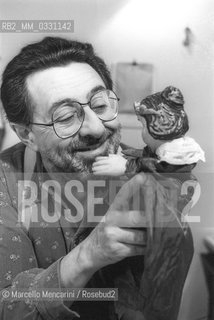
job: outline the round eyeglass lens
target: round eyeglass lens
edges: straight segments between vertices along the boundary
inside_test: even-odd
[[[91,108],[97,115],[100,119],[104,121],[108,121],[113,120],[116,115],[117,115],[118,109],[118,99],[116,95],[112,91],[108,90],[102,90],[104,91],[100,91],[94,95],[91,99]]]
[[[64,138],[74,135],[80,128],[83,122],[84,118],[84,112],[82,106],[77,102],[71,102],[73,103],[68,105],[61,107],[56,110],[55,111],[53,115],[54,128],[56,133],[59,137]]]

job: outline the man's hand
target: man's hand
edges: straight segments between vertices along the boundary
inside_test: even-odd
[[[137,211],[129,212],[110,211],[85,240],[81,243],[82,249],[86,251],[86,255],[89,265],[96,270],[97,270],[109,264],[115,263],[127,257],[138,255],[142,255],[145,253],[146,239],[146,230],[135,229],[142,225],[142,213]]]
[[[109,211],[103,219],[93,230],[88,237],[63,258],[61,262],[60,274],[61,278],[61,285],[64,287],[84,287],[85,285],[96,271],[105,266],[116,263],[125,258],[131,256],[142,255],[145,253],[146,243],[146,230],[135,229],[142,226],[142,213],[138,211],[127,212],[117,211]]]
[[[62,286],[67,287],[84,287],[95,272],[101,268],[110,264],[113,264],[127,257],[139,255],[143,255],[145,253],[147,240],[145,228],[147,227],[147,222],[145,218],[145,213],[141,211],[132,211],[128,210],[128,202],[135,194],[147,181],[146,175],[142,174],[137,175],[123,186],[118,193],[108,211],[101,221],[93,230],[90,235],[62,259],[60,273]],[[144,228],[141,230],[138,228]]]
[[[111,154],[107,157],[101,156],[96,158],[96,160],[93,164],[92,169],[93,173],[98,176],[99,175],[118,176],[120,176],[124,174],[126,170],[126,165],[127,159],[126,159],[120,155]]]

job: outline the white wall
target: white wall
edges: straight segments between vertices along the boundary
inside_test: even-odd
[[[192,225],[195,247],[195,254],[186,285],[179,320],[192,320],[207,315],[207,292],[199,255],[204,250],[203,239],[206,234],[214,232],[214,219],[212,211],[213,205],[213,194],[214,150],[213,146],[214,128],[214,110],[213,106],[214,98],[214,78],[214,58],[213,42],[214,36],[214,0],[182,0],[178,1],[172,0],[90,0],[53,1],[36,1],[6,0],[1,2],[1,19],[56,19],[74,19],[75,29],[74,34],[66,34],[67,37],[93,42],[97,51],[109,64],[119,62],[130,62],[134,59],[140,62],[153,63],[155,68],[155,90],[161,90],[168,85],[174,85],[181,89],[184,95],[186,103],[185,107],[189,115],[191,128],[190,133],[201,145],[205,151],[207,162],[198,166],[194,173],[199,177],[202,191],[200,200],[193,209],[192,214],[201,216],[201,224]],[[44,36],[39,34],[1,34],[1,52],[2,59],[1,70],[6,62],[25,44],[29,41],[35,40]],[[132,131],[127,129],[122,132],[124,140],[139,147],[141,146],[140,129]],[[182,45],[184,38],[184,30],[187,26],[191,28],[194,38],[191,48],[187,48]],[[137,123],[134,118],[130,120],[133,125]],[[127,122],[123,115],[122,122]],[[11,139],[6,143],[11,144]]]

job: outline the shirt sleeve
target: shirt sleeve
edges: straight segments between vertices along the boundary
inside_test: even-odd
[[[0,316],[1,320],[10,320],[23,319],[36,320],[71,319],[79,317],[78,313],[67,308],[63,302],[63,299],[53,300],[29,300],[31,299],[16,300],[12,294],[16,290],[20,290],[29,291],[47,289],[54,289],[61,290],[60,283],[59,270],[61,258],[56,261],[45,269],[39,268],[37,258],[34,249],[33,244],[26,231],[18,222],[18,214],[13,203],[15,199],[8,191],[8,183],[3,171],[0,171],[0,291]]]

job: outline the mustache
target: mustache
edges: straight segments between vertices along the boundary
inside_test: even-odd
[[[113,138],[113,136],[120,130],[115,130],[107,128],[106,128],[102,136],[97,138],[93,136],[88,135],[88,136],[83,137],[79,135],[79,136],[72,140],[70,144],[66,148],[68,152],[73,152],[71,153],[77,152],[80,150],[85,150],[90,149],[90,147],[103,144],[106,140]]]

